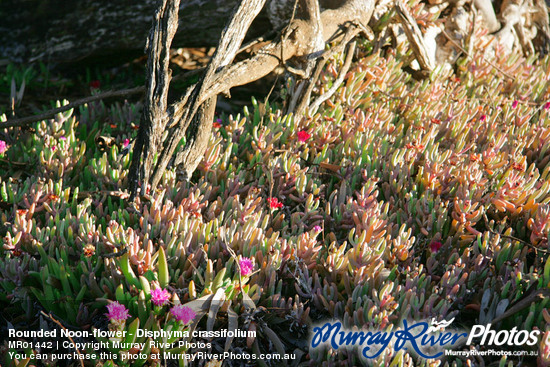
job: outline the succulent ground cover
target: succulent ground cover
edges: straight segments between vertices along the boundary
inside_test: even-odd
[[[140,103],[91,104],[34,124],[31,133],[9,130],[0,146],[0,207],[2,243],[0,250],[0,301],[5,319],[18,329],[57,328],[48,314],[69,329],[153,330],[230,329],[257,330],[257,338],[217,338],[212,342],[217,350],[297,353],[301,362],[317,365],[362,365],[357,350],[307,350],[310,325],[330,318],[340,319],[347,328],[392,329],[405,320],[452,319],[462,327],[498,321],[502,329],[542,330],[537,357],[522,359],[492,357],[484,363],[550,365],[550,339],[548,234],[550,229],[550,109],[548,89],[550,58],[499,57],[498,49],[491,64],[480,53],[462,59],[454,72],[436,72],[418,81],[402,69],[410,58],[397,50],[372,53],[371,45],[364,40],[341,88],[312,116],[299,119],[281,113],[280,106],[256,102],[240,114],[218,118],[205,157],[190,182],[180,181],[177,167],[166,171],[159,188],[128,203],[125,188],[132,153],[128,143],[135,136],[141,108]],[[458,357],[431,361],[388,349],[373,363],[377,365],[475,365]],[[320,94],[331,86],[344,59],[337,55],[326,68],[316,92]],[[148,358],[137,360],[133,365],[156,365],[147,349]],[[125,364],[102,360],[104,366]],[[125,341],[145,342],[145,336]],[[138,352],[129,348],[119,354]]]

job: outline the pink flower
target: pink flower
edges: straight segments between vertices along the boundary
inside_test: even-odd
[[[317,225],[315,226],[313,227],[315,228],[313,228],[315,232],[321,232],[322,230],[321,226]]]
[[[64,136],[61,136],[59,139],[60,140],[65,141],[68,139]]]
[[[124,305],[121,304],[117,302],[114,302],[107,305],[107,309],[109,312],[105,315],[112,321],[123,321],[130,317],[129,312]]]
[[[545,109],[543,110],[547,110],[546,111],[550,109],[550,102],[546,102],[543,108]]]
[[[311,134],[310,134],[304,130],[302,130],[297,133],[298,139],[301,142],[306,142],[311,136]]]
[[[270,207],[272,209],[278,209],[283,207],[283,204],[280,202],[279,202],[277,198],[275,198],[271,197],[267,199]]]
[[[517,100],[514,100],[512,104],[512,108],[514,109],[517,108],[517,107],[519,103]]]
[[[249,258],[243,257],[239,262],[240,270],[240,274],[243,276],[247,276],[251,274],[253,270],[254,266],[252,260]]]
[[[432,241],[429,246],[430,246],[430,250],[434,253],[437,253],[440,249],[442,247],[442,243],[438,241]]]
[[[151,300],[154,304],[158,306],[162,306],[166,304],[169,300],[171,295],[167,290],[159,288],[157,288],[151,291]]]
[[[192,309],[186,306],[178,305],[173,307],[170,311],[177,321],[182,321],[184,325],[188,323],[195,318],[196,314]]]
[[[55,152],[56,148],[56,146],[55,145],[51,146],[52,153],[53,152]]]
[[[126,148],[129,144],[130,143],[129,139],[126,138],[123,143],[123,148]]]
[[[0,154],[2,154],[6,152],[8,148],[6,142],[2,140],[0,140]]]
[[[483,122],[486,120],[487,116],[485,114],[480,117],[480,121]]]

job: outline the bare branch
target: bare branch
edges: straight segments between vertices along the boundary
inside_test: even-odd
[[[304,19],[295,19],[288,26],[288,38],[284,37],[263,47],[256,55],[246,60],[231,65],[250,25],[263,6],[265,0],[243,0],[224,31],[218,48],[204,75],[197,84],[190,87],[183,98],[169,107],[167,112],[159,118],[144,120],[145,124],[149,121],[161,121],[153,131],[150,122],[141,135],[144,139],[154,133],[158,134],[156,144],[147,145],[145,140],[135,142],[139,149],[158,149],[158,160],[149,181],[150,158],[143,164],[139,165],[140,159],[135,155],[146,156],[140,151],[134,150],[134,157],[130,179],[132,193],[136,192],[138,182],[151,183],[152,188],[156,187],[184,135],[186,136],[186,147],[173,159],[174,164],[182,163],[188,179],[203,155],[210,132],[217,94],[227,91],[231,88],[260,79],[291,58],[304,58],[310,66],[305,75],[310,75],[317,59],[323,55],[324,43],[336,34],[341,33],[341,28],[347,23],[355,23],[368,22],[374,8],[374,0],[346,0],[341,7],[320,12],[318,0],[301,0],[307,9]],[[170,129],[162,147],[160,147],[160,139],[166,128]],[[148,152],[149,158],[154,155]]]
[[[435,61],[428,51],[428,49],[426,45],[422,34],[416,22],[405,5],[402,0],[397,0],[395,4],[395,10],[402,24],[410,44],[417,59],[422,69],[428,71],[432,71],[435,67]]]
[[[153,188],[157,185],[161,177],[185,132],[189,123],[193,118],[198,109],[205,101],[213,96],[217,95],[217,93],[210,93],[212,80],[218,74],[218,70],[232,62],[241,45],[245,35],[252,22],[263,7],[265,0],[244,0],[233,15],[229,24],[223,31],[219,45],[215,54],[206,71],[204,76],[193,89],[193,91],[185,102],[181,101],[177,103],[173,106],[174,114],[181,116],[180,122],[168,138],[167,142],[159,157],[151,183]]]
[[[319,55],[323,53],[325,44],[324,40],[322,36],[323,32],[323,27],[318,0],[302,0],[302,6],[306,9],[304,17],[311,31],[309,40],[307,40],[308,50],[308,54],[306,58],[304,67],[305,80],[300,80],[294,89],[291,100],[290,100],[287,113],[295,111],[296,105],[304,98],[307,93],[308,85],[312,82],[308,79],[314,70]]]
[[[356,42],[354,42],[349,45],[347,52],[346,58],[341,70],[337,78],[329,90],[315,100],[310,107],[310,111],[315,111],[319,108],[321,104],[327,100],[335,93],[342,83],[351,65],[352,60],[355,52]]]
[[[459,49],[466,55],[470,57],[473,56],[461,46],[443,29],[442,32],[445,36],[453,45]],[[481,55],[483,59],[503,75],[508,78],[512,80],[515,80],[515,78],[503,70],[497,65],[493,62],[482,55]]]
[[[494,33],[500,29],[500,24],[497,19],[495,13],[491,0],[474,0],[474,4],[481,13],[489,31]]]
[[[298,116],[302,116],[305,110],[310,104],[310,99],[312,91],[320,76],[324,66],[329,58],[336,54],[344,51],[348,43],[359,33],[363,31],[364,33],[363,27],[357,27],[353,24],[348,27],[342,40],[335,46],[329,50],[325,51],[318,60],[314,71],[312,77],[307,80],[307,88],[304,90],[302,98],[296,106],[293,113]],[[367,34],[370,31],[366,30]]]
[[[68,338],[71,341],[72,345],[76,351],[79,356],[80,364],[80,366],[84,367],[83,356],[81,352],[77,346],[78,344],[75,343],[73,339],[68,332],[67,328],[59,321],[55,318],[53,317],[51,313],[47,314],[43,311],[39,311],[42,315],[47,317],[55,323],[61,328],[65,331]]]
[[[147,91],[137,139],[134,148],[134,153],[129,174],[130,191],[133,197],[137,191],[139,181],[148,182],[153,158],[161,143],[162,135],[167,120],[167,98],[171,75],[169,67],[170,55],[169,50],[177,28],[178,20],[178,12],[180,0],[164,0],[155,13],[155,19],[149,37],[147,47],[148,51],[147,74]]]
[[[528,307],[534,302],[539,302],[550,297],[550,290],[546,289],[541,289],[537,291],[528,295],[509,308],[506,312],[499,316],[494,318],[490,323],[494,325],[503,320],[518,313],[519,312]]]
[[[296,19],[291,27],[294,31],[293,37],[283,44],[279,41],[265,46],[252,58],[242,61],[220,71],[211,85],[205,98],[224,92],[233,87],[243,85],[259,79],[268,74],[278,66],[281,61],[285,62],[293,57],[301,57],[310,55],[309,48],[301,42],[310,39],[311,29],[304,20]],[[349,0],[339,9],[329,9],[321,12],[323,39],[326,41],[332,38],[347,22],[360,23],[368,22],[374,8],[374,0]],[[280,60],[280,47],[284,47],[284,60]]]
[[[143,93],[146,89],[142,86],[116,91],[108,91],[88,97],[77,100],[68,104],[45,112],[40,114],[26,117],[23,118],[11,119],[5,122],[0,122],[0,128],[21,127],[26,126],[35,122],[40,121],[54,117],[57,114],[74,108],[79,106],[99,100],[116,97],[128,96],[129,95]]]

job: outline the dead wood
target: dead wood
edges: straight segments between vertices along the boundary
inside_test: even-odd
[[[491,32],[497,32],[500,28],[500,24],[497,19],[491,0],[474,0],[475,7],[479,10],[487,26],[487,29]]]
[[[165,145],[159,153],[158,163],[155,167],[151,182],[153,189],[158,184],[164,172],[180,141],[183,137],[189,124],[202,104],[219,93],[212,93],[212,80],[218,75],[218,70],[232,63],[253,20],[263,7],[265,0],[244,0],[233,15],[229,24],[224,30],[217,49],[201,80],[195,85],[190,88],[191,92],[189,97],[173,105],[173,112],[169,118],[169,126],[175,125],[174,130],[170,132]],[[203,153],[207,146],[196,146],[196,149],[202,149],[199,155]],[[190,170],[186,167],[188,162],[183,162],[185,172]],[[205,121],[200,123],[211,124]],[[147,183],[148,179],[143,181]]]
[[[346,58],[344,64],[341,69],[338,76],[331,87],[325,93],[320,96],[312,103],[310,107],[310,111],[316,111],[320,106],[323,103],[331,97],[338,89],[342,83],[351,65],[355,50],[356,42],[352,42],[348,47],[346,53]]]
[[[95,94],[91,96],[79,99],[62,106],[49,110],[39,114],[20,118],[11,118],[4,122],[0,122],[0,129],[3,128],[22,127],[27,126],[35,122],[55,117],[56,114],[67,111],[76,107],[93,102],[112,98],[125,97],[144,93],[146,90],[145,86],[139,86],[137,87],[119,90],[111,90]],[[202,68],[198,69],[195,69],[179,75],[173,78],[173,80],[184,80],[195,75],[203,70]]]
[[[0,27],[0,59],[28,61],[41,61],[45,63],[95,63],[99,60],[130,60],[143,52],[154,12],[158,5],[158,0],[123,1],[95,0],[64,1],[60,0],[2,0],[0,4],[0,13],[4,15]],[[220,34],[233,8],[239,4],[241,0],[180,0],[179,13],[186,18],[180,23],[173,42],[174,47],[195,47],[214,46],[218,43]],[[251,35],[260,35],[272,29],[265,11],[251,31]]]
[[[415,55],[423,71],[432,71],[435,67],[435,62],[434,58],[429,52],[423,36],[416,22],[405,5],[402,0],[397,0],[395,3],[395,10],[397,15],[403,26],[405,33]]]
[[[134,149],[132,164],[133,169],[129,173],[130,192],[136,192],[139,178],[143,178],[144,182],[148,182],[149,176],[154,154],[162,143],[163,130],[167,117],[167,100],[171,74],[169,67],[169,50],[177,28],[179,0],[163,1],[156,11],[154,20],[147,44],[148,54],[146,96],[138,134]]]
[[[484,57],[482,57],[484,60],[504,76],[510,79],[511,80],[515,80],[515,78],[503,70],[493,62],[490,60]],[[460,49],[463,53],[469,57],[472,57],[472,55],[455,41],[452,38],[444,29],[443,33],[452,44],[456,47]]]
[[[232,88],[260,79],[291,59],[297,61],[306,75],[311,74],[318,58],[323,54],[324,44],[347,24],[367,24],[373,10],[374,0],[345,0],[339,8],[326,10],[321,13],[317,0],[302,0],[302,8],[307,10],[301,18],[295,19],[288,25],[286,36],[265,46],[255,55],[248,59],[235,63],[233,61],[252,22],[264,5],[265,0],[243,0],[223,32],[217,51],[199,82],[190,87],[183,98],[169,107],[161,103],[164,99],[164,89],[169,82],[169,77],[162,77],[161,72],[169,76],[169,70],[158,67],[149,66],[147,85],[146,107],[143,114],[129,176],[132,196],[139,192],[139,186],[150,184],[152,188],[156,187],[169,163],[182,164],[186,179],[190,178],[205,151],[210,133],[216,98],[219,93],[226,93]],[[164,29],[177,22],[177,11],[166,12],[159,10],[149,38],[148,52],[150,60],[158,60],[163,48],[169,48],[170,38],[156,37],[155,34],[170,35]],[[165,0],[159,9],[168,9],[175,6],[174,1]],[[186,138],[186,146],[176,154],[176,150],[184,135]],[[151,158],[158,154],[157,163],[153,166]],[[163,39],[162,43],[157,41]]]
[[[158,5],[158,0],[123,1],[101,0],[80,0],[76,1],[54,0],[1,0],[0,5],[0,14],[4,15],[0,24],[0,62],[9,60],[27,62],[40,61],[47,64],[86,63],[95,65],[97,61],[110,60],[117,62],[133,59],[143,51],[151,24],[151,17]],[[239,4],[241,0],[180,0],[179,12],[181,21],[172,44],[173,47],[194,47],[217,46],[221,33],[233,9]],[[289,18],[272,10],[287,2],[283,0],[270,0],[270,6],[265,6],[250,29],[248,36],[252,37],[260,35],[278,28],[280,22],[288,22]],[[321,7],[328,8],[334,7],[340,0],[320,0]]]
[[[234,63],[235,56],[242,50],[242,42],[253,21],[263,8],[266,0],[242,0],[222,33],[216,52],[197,83],[189,87],[179,101],[168,106],[167,98],[171,79],[169,64],[169,51],[178,27],[178,10],[181,0],[163,0],[156,11],[146,48],[148,57],[146,86],[129,91],[135,92],[145,90],[146,94],[139,132],[134,147],[134,153],[129,174],[129,188],[133,198],[143,187],[157,187],[168,165],[182,165],[185,179],[189,179],[203,157],[211,132],[217,94],[229,92],[231,88],[247,84],[262,78],[281,66],[291,75],[295,82],[286,112],[300,116],[308,109],[314,111],[336,92],[352,62],[355,44],[352,39],[360,32],[369,33],[367,25],[372,16],[377,21],[393,9],[396,15],[389,23],[395,39],[411,48],[424,76],[440,65],[452,72],[452,65],[461,54],[472,56],[479,27],[477,13],[481,14],[489,30],[496,30],[503,24],[498,34],[487,36],[503,43],[510,42],[509,48],[519,47],[526,54],[547,50],[550,42],[550,31],[547,8],[542,0],[503,0],[498,22],[491,1],[477,0],[467,6],[462,2],[429,1],[433,10],[448,8],[449,17],[446,22],[426,24],[416,20],[402,0],[379,0],[375,9],[375,0],[333,0],[328,8],[322,9],[318,0],[271,0],[270,8],[277,6],[289,21],[279,36],[266,44],[250,57]],[[310,102],[313,89],[329,57],[335,52],[343,52],[347,52],[343,66],[332,87],[324,94]],[[20,126],[47,117],[43,114],[35,117],[9,121],[0,127]],[[392,34],[385,28],[380,31],[375,47],[378,53]],[[490,61],[492,55],[489,49],[480,56],[509,78],[514,78]],[[336,43],[331,50],[324,51],[328,41]],[[48,118],[61,110],[48,111]],[[185,145],[178,149],[184,137]]]
[[[310,114],[313,114],[315,109],[313,105],[310,105],[310,100],[313,89],[320,76],[327,61],[336,54],[343,52],[345,48],[354,37],[362,31],[359,27],[349,26],[341,41],[336,46],[329,50],[324,52],[318,59],[315,69],[311,77],[304,80],[306,86],[303,91],[301,100],[296,105],[293,112],[296,116],[301,116],[307,107],[309,107]],[[373,39],[372,34],[367,34],[367,38]]]
[[[3,128],[20,127],[27,126],[35,122],[40,121],[54,117],[58,113],[66,111],[85,104],[100,100],[111,98],[128,96],[130,95],[143,93],[146,89],[142,86],[116,91],[109,91],[88,97],[80,99],[54,109],[49,110],[43,113],[37,115],[29,116],[22,118],[13,118],[4,122],[0,122],[0,129]]]
[[[211,97],[200,106],[192,121],[187,129],[186,145],[179,151],[176,154],[173,165],[178,166],[185,162],[183,179],[188,180],[196,168],[203,158],[203,154],[207,146],[211,134],[212,124],[214,118],[216,103],[216,97]]]
[[[323,32],[323,27],[318,0],[300,0],[303,9],[305,9],[303,17],[311,31],[311,36],[306,46],[307,46],[306,56],[300,66],[303,72],[302,79],[297,84],[292,92],[292,96],[288,107],[287,112],[294,112],[296,106],[304,97],[304,93],[307,89],[308,85],[317,81],[309,79],[317,62],[318,57],[324,50],[325,42],[322,36]]]

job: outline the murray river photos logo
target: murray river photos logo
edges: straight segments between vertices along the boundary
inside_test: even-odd
[[[491,324],[485,325],[475,325],[469,333],[455,330],[445,330],[453,323],[454,319],[438,322],[432,318],[430,325],[427,321],[415,322],[403,321],[403,327],[399,330],[387,332],[383,331],[352,331],[343,329],[341,322],[328,322],[323,325],[314,327],[310,347],[317,348],[325,345],[337,350],[341,348],[356,347],[361,348],[361,355],[368,359],[376,358],[384,352],[390,346],[397,352],[403,349],[410,351],[425,359],[434,359],[442,357],[446,349],[450,349],[474,343],[487,346],[520,346],[525,345],[532,346],[536,344],[540,330],[529,331],[513,329],[496,331],[491,329]]]

